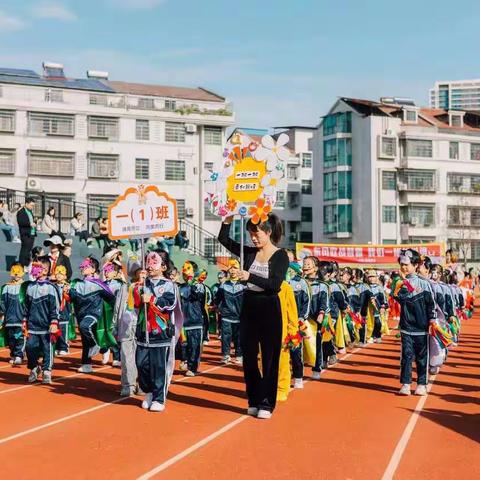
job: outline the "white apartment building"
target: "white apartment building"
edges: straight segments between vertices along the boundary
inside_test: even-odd
[[[313,177],[312,158],[312,153],[308,145],[316,128],[301,126],[287,126],[283,127],[275,127],[273,137],[276,138],[281,132],[289,135],[289,142],[286,146],[290,149],[291,155],[287,163],[285,189],[278,191],[274,212],[278,214],[284,223],[284,245],[290,248],[294,248],[296,242],[311,242],[313,237],[312,212],[312,181]],[[259,142],[263,136],[270,134],[267,129],[239,128],[235,130],[244,133]]]
[[[430,91],[430,108],[439,108],[449,110],[480,110],[480,79],[462,80],[435,82],[434,87]]]
[[[137,184],[154,184],[177,200],[180,215],[213,233],[218,232],[218,218],[213,216],[204,208],[202,172],[222,154],[226,128],[234,123],[234,115],[225,98],[202,88],[185,88],[110,81],[107,73],[88,71],[86,79],[70,79],[65,77],[62,64],[44,64],[42,76],[30,70],[0,68],[0,187],[32,192],[44,192],[62,199],[107,205],[128,187]]]
[[[420,108],[411,105],[344,98],[340,98],[322,120],[312,140],[314,174],[313,207],[314,228],[313,237],[316,242],[376,244],[441,241],[462,251],[467,260],[480,261],[480,113]]]

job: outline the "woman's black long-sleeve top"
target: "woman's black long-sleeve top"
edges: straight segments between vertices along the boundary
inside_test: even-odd
[[[266,293],[273,294],[277,294],[280,290],[282,283],[285,279],[289,264],[288,255],[284,250],[280,249],[271,256],[268,263],[269,269],[269,274],[268,278],[264,278],[250,272],[248,282],[262,288]],[[230,238],[230,224],[223,223],[218,238],[219,242],[233,254],[239,257],[241,250],[239,243]],[[244,246],[244,270],[248,271],[250,267],[253,263],[258,252],[257,248],[248,246]]]

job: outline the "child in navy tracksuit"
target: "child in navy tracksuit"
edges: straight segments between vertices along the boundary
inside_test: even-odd
[[[417,368],[417,382],[416,395],[426,395],[428,378],[428,333],[430,324],[436,321],[436,309],[432,290],[428,281],[416,275],[416,269],[420,262],[420,255],[413,249],[401,250],[399,261],[402,278],[393,285],[394,298],[400,303],[400,321],[399,325],[402,345],[401,360],[401,372],[400,381],[402,385],[400,395],[411,395],[410,385],[412,378],[412,361],[415,360]]]
[[[2,287],[0,299],[0,328],[5,328],[5,339],[10,351],[10,363],[13,365],[21,365],[24,357],[25,342],[25,338],[22,327],[25,309],[21,299],[21,291],[23,282],[24,270],[22,264],[14,264],[11,268],[10,274],[11,276],[11,281]]]
[[[363,281],[363,270],[356,268],[352,272],[352,282],[347,292],[349,304],[352,310],[356,315],[361,317],[362,323],[358,331],[359,340],[356,346],[363,347],[366,345],[366,336],[365,315],[364,317],[365,310],[364,306],[368,304],[368,287]]]
[[[52,380],[51,375],[53,364],[53,348],[52,341],[54,342],[59,332],[59,297],[57,289],[48,279],[50,264],[48,257],[44,257],[32,264],[30,273],[35,280],[27,286],[25,298],[25,311],[27,338],[26,347],[27,360],[30,371],[28,382],[33,383],[37,380],[43,369],[43,384],[50,384]],[[43,357],[43,366],[39,364],[39,357]]]
[[[242,283],[231,273],[228,279],[219,285],[216,294],[214,302],[218,312],[222,320],[221,331],[221,338],[223,363],[228,364],[231,360],[230,352],[232,340],[234,345],[236,359],[238,364],[242,364],[243,358],[240,343],[240,318],[246,285]],[[239,262],[232,258],[229,262],[229,270],[239,270],[240,266]]]
[[[99,268],[99,261],[92,257],[87,257],[79,267],[84,278],[73,283],[71,288],[66,287],[69,292],[77,320],[82,340],[82,366],[77,370],[81,373],[90,373],[93,371],[91,363],[91,358],[100,352],[100,347],[97,342],[96,335],[97,324],[103,313],[103,302],[106,301],[113,305],[116,298],[109,287],[96,276]]]
[[[67,272],[65,266],[61,265],[56,267],[54,272],[55,284],[58,292],[60,305],[59,310],[60,315],[59,320],[60,335],[59,335],[55,345],[56,351],[58,356],[63,356],[68,354],[69,348],[69,332],[68,332],[71,314],[71,303],[69,293],[66,292],[64,288],[67,283]]]
[[[302,276],[302,270],[299,264],[295,262],[291,262],[287,274],[287,281],[293,290],[299,319],[299,328],[302,328],[303,324],[308,321],[310,305],[310,297],[308,284]],[[303,388],[303,377],[304,373],[303,354],[303,344],[301,343],[298,347],[290,350],[290,354],[292,366],[292,371],[294,379],[294,388],[299,389]]]
[[[205,290],[204,285],[195,281],[195,265],[191,262],[186,261],[182,269],[184,283],[180,285],[180,294],[184,319],[184,329],[186,337],[186,342],[184,346],[184,356],[187,366],[186,376],[193,377],[198,371],[202,347],[202,339],[204,320]]]
[[[374,322],[374,326],[372,336],[369,340],[369,343],[381,343],[382,329],[382,317],[385,313],[386,308],[388,308],[388,304],[383,288],[379,283],[378,275],[375,270],[370,270],[366,273],[368,284],[367,297],[373,310]]]
[[[138,371],[138,379],[140,388],[146,395],[141,407],[154,412],[164,411],[169,379],[167,369],[172,348],[172,340],[175,335],[175,321],[173,314],[177,304],[176,285],[170,280],[164,277],[167,266],[158,253],[152,252],[147,256],[146,265],[148,276],[143,287],[139,285],[134,291],[134,301],[138,314],[136,333],[137,346],[136,353],[136,364]]]

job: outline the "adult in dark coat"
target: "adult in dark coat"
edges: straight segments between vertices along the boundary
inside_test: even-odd
[[[63,241],[61,237],[55,234],[54,236],[44,241],[44,246],[49,247],[50,251],[49,256],[51,265],[49,275],[54,276],[56,266],[64,266],[66,270],[67,279],[70,280],[72,276],[72,269],[70,259],[62,252],[65,246]]]
[[[26,199],[25,204],[17,213],[17,221],[19,228],[21,243],[21,247],[19,257],[19,263],[26,267],[30,264],[31,256],[31,252],[33,247],[36,234],[36,227],[34,219],[33,210],[36,201],[30,197]]]

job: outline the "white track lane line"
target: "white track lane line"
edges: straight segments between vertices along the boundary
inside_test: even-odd
[[[71,353],[66,354],[68,355],[57,356],[55,357],[56,359],[60,358],[64,358],[64,357],[77,355],[81,353],[81,349],[80,351],[76,351]],[[23,365],[14,366],[14,367],[10,364],[0,367],[0,371],[1,370],[9,368],[17,368],[22,366],[26,364],[24,363],[21,364]]]
[[[387,467],[382,477],[382,480],[392,480],[397,469],[400,463],[407,446],[421,413],[428,398],[428,394],[419,398],[415,409],[412,413],[406,426],[398,442]],[[427,388],[429,394],[433,386],[436,376],[432,375],[430,378],[430,382]]]

